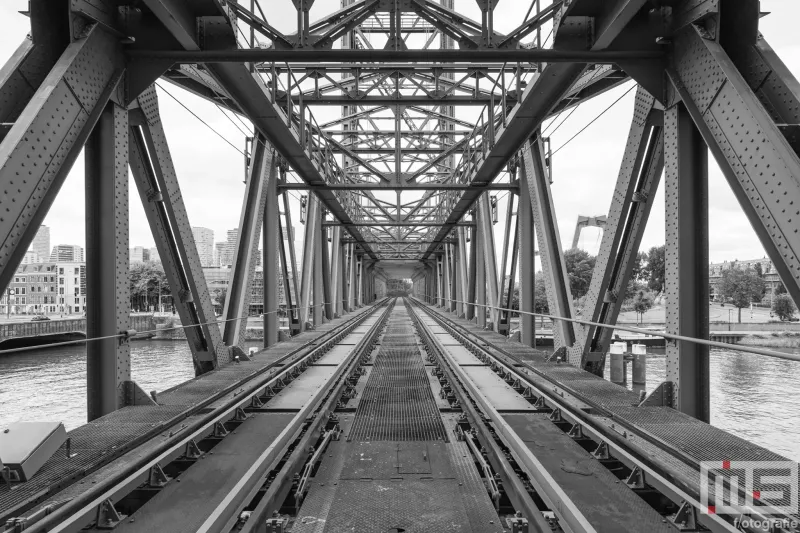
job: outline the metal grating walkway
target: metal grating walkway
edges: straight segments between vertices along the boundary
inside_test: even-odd
[[[413,325],[405,307],[396,307],[389,320],[385,334],[356,413],[354,424],[348,440],[353,441],[423,441],[448,440],[425,370],[420,350],[416,343]]]

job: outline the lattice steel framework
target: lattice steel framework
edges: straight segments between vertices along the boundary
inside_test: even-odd
[[[450,0],[342,0],[341,8],[312,22],[309,16],[315,0],[293,0],[298,28],[290,33],[279,32],[254,0],[32,0],[30,34],[0,73],[0,185],[0,285],[7,285],[79,152],[86,144],[90,311],[88,331],[95,336],[118,335],[128,329],[124,286],[128,262],[126,166],[131,167],[189,339],[198,374],[214,368],[241,353],[244,305],[252,281],[259,231],[264,233],[265,310],[275,308],[280,276],[293,332],[322,322],[385,294],[391,266],[412,265],[415,294],[500,331],[508,331],[508,307],[519,270],[522,311],[532,311],[534,243],[538,244],[551,312],[568,319],[573,313],[550,186],[550,156],[540,125],[551,116],[631,79],[639,84],[635,111],[587,302],[593,327],[558,321],[555,353],[590,372],[601,373],[612,329],[663,170],[667,199],[667,332],[707,338],[707,145],[714,155],[793,298],[800,301],[800,238],[798,234],[800,86],[758,32],[757,0],[574,0],[520,3],[520,25],[505,35],[493,29],[497,0],[477,0],[482,20],[471,20]],[[161,77],[249,119],[255,128],[224,326],[218,331],[160,117],[153,83]],[[125,336],[89,353],[92,417],[134,400]],[[684,341],[668,345],[668,380],[674,384],[671,404],[699,418],[708,419],[708,353]],[[307,194],[302,269],[295,273],[295,245],[287,193],[294,188]],[[492,230],[496,190],[510,190],[519,198],[516,224],[510,202],[500,254]],[[264,313],[267,345],[278,340],[277,313]],[[533,322],[523,318],[522,342],[533,343]],[[331,105],[342,109],[332,120],[316,120]],[[99,352],[114,352],[113,363]]]

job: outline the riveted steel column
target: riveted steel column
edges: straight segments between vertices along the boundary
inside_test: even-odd
[[[477,323],[479,327],[486,328],[486,316],[487,312],[486,305],[486,277],[485,270],[486,262],[481,258],[477,256],[475,264],[475,313],[477,317]],[[476,226],[473,234],[473,238],[476,244],[476,249],[477,253],[484,253],[484,236],[481,230],[482,222],[482,216],[481,209],[478,207],[475,212]]]
[[[253,151],[245,189],[232,262],[232,267],[222,316],[223,320],[223,340],[227,346],[240,346],[245,338],[252,294],[252,285],[258,258],[258,246],[259,234],[262,228],[268,188],[277,178],[276,154],[263,135],[257,134],[253,143]]]
[[[196,373],[201,374],[229,361],[231,356],[223,341],[216,319],[188,217],[159,112],[156,90],[152,85],[137,98],[138,108],[130,111],[130,166],[173,296],[173,302],[179,314],[193,357]]]
[[[477,260],[478,252],[478,244],[476,226],[470,227],[471,235],[472,235],[469,254],[469,267],[467,288],[468,292],[466,311],[466,320],[472,320],[476,315],[475,307],[477,287],[477,274],[478,264],[482,263]],[[477,211],[473,210],[472,214],[473,222],[477,217]]]
[[[529,191],[534,222],[537,233],[543,275],[547,292],[550,315],[573,319],[574,314],[572,299],[551,192],[548,173],[545,165],[542,145],[537,135],[537,140],[533,142],[527,141],[522,148],[524,170]],[[554,347],[556,350],[572,346],[575,340],[574,330],[571,323],[556,319],[553,324]],[[581,364],[580,358],[570,358],[569,363],[577,366]]]
[[[527,175],[524,171],[518,173],[520,181],[518,213],[518,225],[517,230],[519,237],[519,305],[520,311],[531,313],[535,311],[535,245],[534,228],[529,187],[527,183]],[[535,317],[521,312],[520,317],[520,337],[521,343],[532,347],[536,346]]]
[[[492,220],[489,203],[488,195],[484,194],[479,199],[478,203],[482,249],[485,264],[486,292],[488,303],[490,307],[489,312],[492,323],[492,327],[494,331],[499,331],[499,313],[497,309],[500,303],[498,292],[499,283],[496,260],[496,251]]]
[[[277,312],[279,305],[278,262],[280,258],[279,247],[283,246],[282,236],[279,232],[280,215],[277,192],[277,177],[273,170],[269,181],[265,184],[266,192],[266,197],[264,209],[262,236],[263,294],[264,310],[263,308],[264,347],[268,347],[278,342],[279,318]],[[283,279],[286,288],[288,288],[289,282],[288,277]],[[289,300],[287,297],[287,308]]]
[[[666,328],[667,333],[705,339],[709,338],[708,289],[708,172],[707,147],[683,103],[674,103],[664,112],[666,248],[665,259]],[[667,341],[666,380],[674,382],[676,391],[672,398],[672,407],[708,423],[710,417],[709,366],[709,347],[685,341]]]
[[[334,226],[331,230],[332,239],[330,247],[331,252],[330,257],[330,265],[331,269],[330,276],[330,288],[331,314],[330,318],[340,317],[342,315],[341,296],[341,238],[341,226]]]
[[[315,247],[314,237],[317,217],[319,213],[318,200],[312,192],[309,196],[304,242],[301,275],[301,280],[299,305],[300,309],[300,332],[305,331],[307,322],[309,321],[310,306],[312,302],[311,298],[312,286],[314,280],[313,271],[313,263]]]
[[[322,325],[325,314],[325,299],[323,267],[323,241],[322,226],[323,210],[320,202],[317,202],[317,210],[316,219],[313,226],[314,252],[313,267],[313,309],[312,314],[315,328]]]
[[[85,147],[86,211],[86,316],[87,338],[114,336],[130,329],[129,254],[128,132],[128,113],[126,109],[110,102],[104,110]],[[127,338],[110,338],[87,343],[87,412],[89,422],[124,406],[124,383],[131,380],[130,346]]]
[[[469,292],[468,288],[469,282],[469,277],[467,273],[468,266],[467,253],[467,246],[465,236],[466,228],[462,227],[457,227],[458,245],[458,253],[459,259],[458,264],[459,270],[460,292],[461,307],[458,313],[458,317],[465,317],[469,299]]]

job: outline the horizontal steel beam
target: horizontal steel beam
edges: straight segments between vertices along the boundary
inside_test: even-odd
[[[468,106],[484,106],[492,102],[498,103],[503,96],[496,94],[493,99],[489,96],[484,94],[476,96],[468,95],[453,95],[440,97],[421,95],[401,95],[397,97],[389,96],[367,96],[329,95],[323,95],[317,96],[293,95],[292,99],[297,105],[301,102],[306,105],[327,106],[356,105],[371,106],[394,105],[445,105]],[[507,96],[507,101],[511,104],[517,102],[515,98]]]
[[[383,226],[390,227],[436,227],[445,226],[445,223],[415,222],[405,222],[383,221],[373,221],[369,222],[352,222],[348,223],[334,222],[323,222],[322,226],[374,227],[379,227]],[[474,223],[459,222],[457,223],[447,224],[447,226],[474,226]]]
[[[230,50],[175,51],[169,50],[128,50],[127,54],[132,58],[145,59],[171,60],[176,64],[209,63],[240,63],[245,62],[262,63],[290,63],[296,61],[313,61],[339,63],[346,62],[360,63],[396,61],[404,62],[427,61],[454,63],[458,62],[467,63],[479,61],[505,63],[580,63],[605,64],[647,62],[664,59],[665,55],[659,51],[596,51],[533,49],[408,50],[361,49],[357,50],[346,50],[338,49],[326,51],[309,49],[237,49]],[[409,64],[406,68],[412,68]]]
[[[398,132],[393,129],[367,130],[332,130],[326,129],[322,132],[327,135],[358,136],[363,136],[368,135],[373,136],[390,135],[394,135]],[[438,136],[449,135],[468,135],[472,133],[472,130],[409,130],[401,129],[399,134],[406,136],[417,136],[434,135]]]
[[[448,183],[444,184],[440,183],[408,183],[400,185],[394,183],[386,182],[376,183],[343,183],[320,185],[310,185],[306,183],[289,183],[278,186],[279,191],[286,190],[377,190],[383,189],[404,191],[402,190],[465,190],[469,189],[492,190],[510,190],[515,191],[519,188],[518,184],[500,183],[494,183],[482,185],[458,184]]]

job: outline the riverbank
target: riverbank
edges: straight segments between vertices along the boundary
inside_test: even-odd
[[[740,340],[738,344],[752,346],[768,347],[791,348],[800,348],[800,332],[794,331],[777,331],[766,334],[755,334],[744,337]]]

